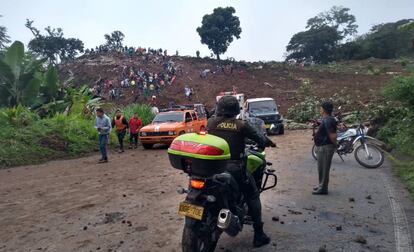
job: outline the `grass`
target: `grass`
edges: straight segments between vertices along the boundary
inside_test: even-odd
[[[35,164],[58,158],[71,157],[75,157],[93,152],[98,150],[97,142],[98,135],[94,127],[94,118],[85,118],[79,115],[69,115],[57,114],[50,118],[41,119],[34,113],[23,107],[6,109],[0,109],[0,168],[31,164]],[[131,105],[124,108],[127,118],[136,111],[141,115],[144,124],[149,123],[153,117],[148,106],[144,105]],[[112,133],[110,143],[113,148],[117,143],[115,133]]]
[[[413,198],[414,198],[414,160],[408,160],[403,161],[395,159],[393,159],[393,168],[396,175],[400,177],[401,180],[407,188]]]

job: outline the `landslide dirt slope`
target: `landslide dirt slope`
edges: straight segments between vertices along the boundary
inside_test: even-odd
[[[313,90],[318,97],[330,97],[336,93],[342,92],[353,98],[352,102],[355,103],[360,101],[366,103],[377,99],[379,90],[392,78],[392,74],[398,73],[403,71],[395,61],[371,59],[373,60],[347,62],[336,65],[304,67],[292,66],[281,63],[264,63],[260,62],[252,63],[237,62],[233,63],[235,67],[232,75],[228,64],[225,73],[217,70],[217,61],[210,59],[201,59],[191,57],[171,56],[172,61],[184,71],[178,74],[176,81],[158,98],[159,106],[165,106],[171,101],[180,104],[188,103],[184,96],[184,86],[188,85],[194,88],[195,94],[193,101],[205,103],[210,107],[214,106],[216,95],[222,91],[231,91],[235,86],[237,91],[246,94],[247,98],[262,97],[274,97],[281,106],[281,112],[285,114],[288,108],[300,100],[297,91],[304,78],[310,79]],[[73,75],[74,85],[82,85],[86,84],[92,86],[100,77],[110,79],[116,84],[120,83],[123,66],[133,66],[136,70],[140,68],[153,73],[162,71],[162,64],[153,62],[144,65],[143,57],[139,56],[128,57],[122,55],[102,54],[81,57],[73,62],[60,65],[60,70],[62,81]],[[132,102],[131,89],[124,91],[126,98],[119,102],[125,104]],[[210,74],[207,79],[200,78],[200,70],[209,69],[216,74]],[[142,97],[139,102],[146,102]]]

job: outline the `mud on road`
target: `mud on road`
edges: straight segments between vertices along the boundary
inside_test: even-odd
[[[111,153],[109,164],[97,164],[98,155],[79,159],[50,162],[42,165],[19,167],[0,171],[0,251],[181,251],[180,246],[183,218],[177,215],[177,205],[185,197],[176,193],[177,187],[187,186],[187,176],[170,167],[165,147],[154,150],[137,150],[119,154]],[[394,220],[390,205],[389,196],[383,178],[389,179],[397,195],[395,199],[402,202],[411,228],[414,217],[414,208],[406,193],[390,175],[388,166],[374,170],[363,169],[350,156],[343,163],[338,157],[334,158],[331,175],[330,192],[329,196],[312,196],[311,191],[317,180],[316,165],[310,154],[311,140],[310,131],[287,131],[286,135],[274,137],[279,148],[268,150],[268,159],[273,163],[280,181],[277,187],[262,194],[263,214],[265,229],[273,239],[271,245],[258,249],[252,249],[252,227],[247,225],[239,236],[231,238],[224,234],[219,242],[217,251],[325,251],[393,251],[397,249]]]

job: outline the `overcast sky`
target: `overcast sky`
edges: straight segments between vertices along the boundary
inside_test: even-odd
[[[201,23],[203,15],[212,12],[214,8],[232,6],[236,9],[236,14],[240,19],[242,29],[241,38],[233,42],[224,57],[233,57],[239,60],[283,60],[285,48],[293,34],[305,29],[306,21],[320,12],[327,10],[334,5],[341,5],[351,9],[351,13],[356,16],[359,34],[367,32],[372,25],[387,22],[391,22],[406,18],[414,18],[414,0],[289,0],[163,0],[111,0],[0,0],[1,4],[0,11],[0,24],[7,27],[12,40],[20,40],[27,44],[32,37],[31,32],[24,26],[26,18],[34,20],[34,26],[42,29],[48,25],[62,28],[66,37],[75,37],[81,39],[87,49],[104,43],[104,34],[116,30],[122,31],[125,35],[125,41],[126,45],[168,49],[170,54],[178,50],[181,55],[195,55],[195,50],[200,50],[202,56],[211,54],[206,45],[202,45],[196,29]]]

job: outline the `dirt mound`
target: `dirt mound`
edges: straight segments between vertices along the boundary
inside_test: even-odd
[[[194,89],[193,102],[201,102],[212,108],[215,103],[215,96],[222,91],[230,91],[236,88],[238,92],[244,93],[248,98],[261,97],[274,97],[280,105],[282,114],[286,114],[288,108],[298,102],[300,98],[297,91],[304,79],[310,79],[313,91],[320,97],[330,97],[336,93],[345,93],[353,98],[350,104],[360,102],[366,103],[377,99],[379,89],[385,85],[396,72],[402,72],[401,67],[393,61],[385,60],[354,61],[326,66],[318,66],[304,67],[292,66],[282,63],[270,62],[266,63],[224,62],[224,70],[219,68],[216,60],[187,57],[173,56],[168,58],[183,71],[178,72],[176,81],[162,92],[158,99],[159,106],[166,106],[170,101],[179,104],[189,103],[184,97],[184,88],[186,84]],[[161,56],[154,56],[147,64],[142,56],[135,55],[131,58],[123,55],[102,54],[80,57],[75,62],[60,65],[60,71],[63,81],[72,76],[74,84],[79,85],[86,84],[92,86],[100,78],[108,79],[117,85],[121,82],[121,75],[124,65],[136,69],[142,68],[146,71],[156,73],[160,72],[163,68],[159,61]],[[133,102],[132,88],[124,90],[125,98],[120,100],[121,105]],[[206,78],[200,78],[200,72],[206,69],[210,70]],[[149,102],[141,96],[137,102]]]

